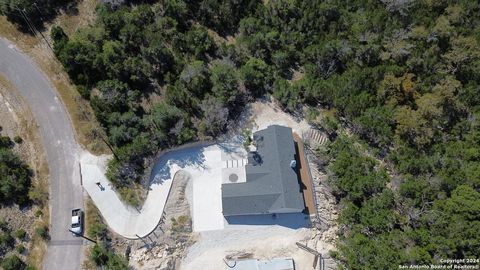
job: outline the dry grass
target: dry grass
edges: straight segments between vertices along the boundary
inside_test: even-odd
[[[88,232],[91,227],[95,224],[99,222],[102,222],[102,218],[99,211],[93,202],[89,197],[86,201],[85,216],[85,232]]]
[[[75,10],[65,13],[57,17],[54,24],[61,26],[65,31],[67,35],[72,35],[76,31],[81,28],[83,28],[94,22],[95,18],[95,9],[97,4],[97,0],[82,0],[84,1],[79,1]]]
[[[81,98],[75,87],[63,69],[62,65],[58,62],[50,49],[42,39],[18,31],[14,25],[7,21],[4,16],[0,16],[0,36],[4,37],[12,42],[35,62],[46,75],[52,84],[56,89],[68,112],[76,133],[77,140],[87,149],[94,153],[99,154],[109,153],[108,148],[95,134],[94,130],[98,131],[101,130],[98,123],[88,102]],[[87,25],[94,19],[95,0],[85,0],[78,3],[78,13],[74,15],[63,14],[59,16],[53,24],[61,25],[67,33],[73,33],[80,27]],[[43,32],[44,36],[49,37],[49,30],[52,25],[47,25],[46,30]]]

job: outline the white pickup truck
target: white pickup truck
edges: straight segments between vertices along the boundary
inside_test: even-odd
[[[82,235],[83,229],[83,212],[82,210],[78,208],[79,209],[74,209],[72,210],[71,225],[71,229],[70,229],[73,233],[75,235]]]

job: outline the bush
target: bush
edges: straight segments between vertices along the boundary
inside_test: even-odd
[[[14,137],[14,142],[18,144],[21,144],[23,141],[23,139],[19,136],[18,135]]]
[[[96,238],[103,240],[107,239],[108,237],[108,231],[106,225],[100,222],[94,222],[96,223],[92,224],[88,230],[88,233],[89,237]]]
[[[138,193],[132,188],[127,187],[123,187],[118,189],[120,196],[125,202],[130,205],[136,207],[140,205],[140,199]]]
[[[11,148],[13,146],[13,142],[11,140],[8,136],[0,136],[0,148]]]
[[[3,269],[4,270],[24,270],[26,266],[24,262],[17,256],[16,255],[12,255],[12,256],[7,257],[2,261],[1,265]]]
[[[106,266],[105,269],[110,270],[128,270],[128,262],[124,257],[117,255],[102,245],[95,244],[93,248],[91,249],[90,258],[97,266]]]
[[[15,244],[15,240],[12,236],[9,231],[5,232],[1,232],[0,235],[0,254],[4,254],[11,250],[14,246]]]
[[[46,240],[49,238],[48,227],[46,225],[42,225],[38,227],[35,230],[36,235],[40,237],[45,240]]]
[[[23,240],[25,238],[26,234],[25,230],[21,229],[19,229],[15,231],[15,237],[20,240]]]
[[[99,266],[104,265],[108,262],[108,252],[105,247],[101,246],[102,245],[95,244],[95,245],[92,249],[90,255],[91,260],[97,265]]]
[[[21,244],[17,246],[16,246],[15,250],[20,254],[23,254],[25,252],[26,248]]]
[[[28,193],[31,183],[31,173],[30,168],[9,148],[0,146],[0,201],[2,204],[15,203],[21,205],[29,202]]]

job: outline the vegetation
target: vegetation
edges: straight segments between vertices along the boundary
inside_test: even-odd
[[[8,20],[18,25],[21,30],[31,33],[31,29],[39,27],[42,28],[45,20],[49,20],[53,19],[60,9],[67,8],[69,4],[75,4],[74,1],[62,0],[4,0],[0,2],[0,15],[6,16]]]
[[[95,262],[96,265],[101,267],[107,270],[127,270],[129,269],[127,260],[123,257],[115,254],[104,246],[100,244],[95,244],[91,250],[90,259]]]
[[[478,1],[354,1],[311,1],[289,0],[265,1],[196,1],[166,0],[150,5],[98,6],[96,24],[68,36],[58,27],[51,29],[55,52],[81,93],[92,105],[116,157],[109,165],[108,177],[119,188],[129,188],[139,181],[150,158],[161,149],[194,140],[214,137],[222,132],[247,101],[272,94],[285,110],[295,113],[304,105],[310,107],[310,120],[322,127],[335,142],[323,154],[334,193],[342,209],[340,219],[341,227],[337,258],[346,269],[390,269],[402,264],[434,263],[441,258],[479,258],[479,252],[480,124],[480,55],[479,50],[480,9]],[[317,122],[314,111],[319,107],[327,113]],[[109,257],[98,247],[99,262],[105,263]],[[234,44],[224,42],[220,38],[235,33]],[[350,136],[343,135],[342,127],[348,129]]]
[[[114,249],[112,247],[112,236],[102,218],[98,210],[91,200],[88,200],[86,207],[86,232],[89,237],[97,241],[97,244],[89,248],[89,254],[88,260],[84,262],[84,268],[98,268],[115,270],[128,269],[128,263],[127,259],[120,255],[116,254]]]
[[[45,240],[48,240],[49,238],[49,231],[48,226],[44,225],[38,225],[35,229],[35,234],[41,238]]]
[[[9,137],[4,137],[0,136],[0,204],[16,203],[21,205],[26,204],[29,200],[28,193],[31,183],[31,173],[29,167],[12,151],[13,143]]]
[[[21,270],[25,269],[26,265],[19,257],[15,255],[10,255],[12,256],[9,256],[4,259],[3,260],[0,265],[5,270]]]
[[[131,193],[125,192],[125,188],[132,189],[141,178],[147,162],[158,150],[201,138],[213,138],[226,129],[227,121],[235,118],[245,102],[248,93],[239,90],[243,73],[252,76],[251,72],[268,68],[265,63],[261,65],[254,61],[246,72],[239,72],[237,63],[228,56],[230,50],[219,48],[205,27],[195,24],[192,20],[196,18],[205,19],[206,3],[199,8],[193,3],[188,5],[179,1],[165,1],[161,4],[113,7],[100,4],[97,9],[98,18],[93,26],[79,31],[69,38],[60,27],[53,27],[51,33],[56,55],[78,87],[80,94],[90,102],[100,123],[104,127],[108,143],[117,157],[110,162],[107,176],[133,203],[138,202]],[[238,5],[231,6],[215,5],[207,12],[213,20],[212,10],[221,10],[226,14],[244,14],[245,8],[253,10],[253,1],[239,1]],[[163,98],[160,102],[149,104],[143,102],[159,95]],[[230,28],[226,26],[220,32],[228,33]],[[221,26],[213,22],[207,25]]]
[[[23,240],[26,236],[26,231],[23,229],[19,229],[15,231],[15,237],[20,240]]]

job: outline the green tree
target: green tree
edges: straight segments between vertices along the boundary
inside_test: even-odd
[[[239,102],[240,93],[239,84],[239,77],[235,68],[232,63],[225,61],[215,61],[210,69],[210,80],[212,84],[212,92],[216,99],[220,101],[224,105],[230,108],[233,108],[237,106]]]
[[[273,77],[271,69],[263,60],[255,58],[250,58],[241,68],[241,72],[244,84],[253,97],[259,97],[263,96],[266,92],[270,90]]]
[[[208,33],[205,28],[201,27],[196,27],[188,31],[185,35],[185,47],[186,51],[198,59],[203,59],[206,54],[212,54],[215,49],[215,43],[212,37]]]
[[[144,120],[146,124],[150,126],[154,137],[161,141],[167,142],[171,145],[183,143],[192,139],[193,137],[193,132],[191,128],[191,124],[189,119],[185,113],[176,107],[162,102],[154,106],[151,112]]]
[[[28,193],[31,183],[31,173],[29,167],[8,148],[0,148],[0,201],[4,204],[12,203],[23,204],[28,203]]]
[[[272,93],[276,100],[278,100],[284,109],[290,112],[294,112],[297,108],[297,107],[301,102],[300,95],[296,86],[292,85],[286,80],[282,78],[278,78],[274,81],[273,88],[273,93]]]
[[[107,80],[101,81],[97,84],[97,91],[91,98],[91,104],[96,114],[98,120],[102,122],[106,122],[110,113],[114,112],[123,112],[129,110],[129,103],[132,103],[134,98],[134,93],[129,89],[128,85],[117,80]]]

